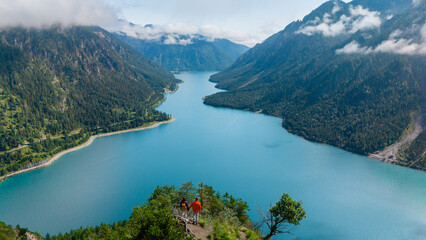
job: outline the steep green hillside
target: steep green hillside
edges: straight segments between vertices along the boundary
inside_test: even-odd
[[[82,143],[93,133],[114,131],[136,127],[152,122],[165,120],[171,118],[166,114],[153,110],[164,98],[161,93],[166,89],[176,89],[176,79],[168,72],[152,62],[101,28],[93,27],[73,27],[67,28],[53,27],[41,30],[35,29],[11,28],[0,30],[0,176],[45,159],[60,151]]]
[[[396,44],[420,44],[425,40],[421,33],[426,20],[424,0],[419,6],[413,6],[409,0],[392,1],[387,4],[374,0],[352,2],[355,6],[339,1],[329,1],[308,15],[303,20],[291,23],[282,31],[272,36],[243,55],[229,68],[211,77],[211,81],[218,83],[217,87],[229,90],[205,98],[205,103],[213,106],[226,107],[257,111],[283,118],[283,127],[310,140],[331,144],[356,153],[367,154],[380,150],[396,141],[412,121],[410,113],[423,111],[426,89],[426,57],[420,53],[407,52],[407,49],[395,48]],[[396,53],[385,47],[393,43]],[[381,12],[368,11],[368,6],[376,10]],[[358,6],[358,2],[366,4],[364,8]]]
[[[171,71],[207,71],[222,70],[229,66],[240,56],[250,48],[243,45],[237,44],[225,39],[208,40],[202,36],[198,36],[194,39],[189,39],[189,36],[178,36],[181,38],[188,38],[189,44],[164,44],[165,36],[158,41],[150,40],[144,40],[130,37],[118,34],[116,36],[146,56],[156,63]]]
[[[147,202],[141,206],[135,207],[129,219],[111,224],[103,224],[99,226],[83,228],[73,230],[68,233],[51,236],[48,233],[44,239],[38,234],[31,233],[26,229],[18,226],[15,228],[0,222],[0,239],[5,240],[25,239],[29,235],[38,240],[71,240],[75,239],[88,240],[96,240],[106,239],[111,240],[144,239],[148,240],[153,239],[166,239],[170,240],[197,239],[196,237],[186,233],[184,223],[175,218],[181,214],[177,210],[183,197],[187,199],[190,204],[196,197],[200,197],[202,209],[199,225],[210,235],[209,239],[226,240],[233,240],[242,239],[242,234],[245,234],[247,240],[261,240],[260,232],[254,228],[252,223],[248,216],[248,205],[239,198],[235,198],[228,193],[224,194],[217,193],[212,187],[201,183],[196,187],[190,182],[184,184],[178,189],[173,186],[158,186],[151,195]],[[195,225],[189,224],[189,228]]]
[[[9,226],[5,224],[6,223],[0,221],[0,239],[3,240],[43,240],[45,239],[38,234],[37,234],[30,232],[25,228],[21,228],[19,225],[15,227]]]
[[[423,130],[417,138],[412,142],[402,147],[402,148],[398,153],[398,159],[401,165],[419,169],[426,169],[426,130]]]

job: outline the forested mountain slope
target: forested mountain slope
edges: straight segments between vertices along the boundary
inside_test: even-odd
[[[210,105],[258,111],[283,118],[283,127],[310,140],[331,144],[356,153],[365,154],[376,152],[397,141],[415,117],[425,111],[426,75],[426,14],[425,1],[421,1],[414,5],[411,0],[380,1],[376,0],[360,0],[349,3],[338,1],[328,1],[312,12],[301,21],[291,23],[282,31],[277,33],[250,50],[236,61],[231,67],[211,77],[211,81],[218,83],[217,87],[230,90],[205,97],[205,103]],[[413,165],[405,164],[415,168],[425,169],[426,163],[424,159],[425,145],[418,151],[423,159],[418,161]]]
[[[126,43],[133,47],[156,63],[171,71],[209,71],[222,70],[231,65],[235,60],[249,49],[246,45],[237,44],[226,39],[210,39],[201,35],[188,35],[163,33],[154,39],[144,39],[136,37],[132,37],[123,32],[117,32],[116,36]],[[152,26],[148,25],[142,28],[136,25],[130,25],[134,28],[140,28],[139,30],[149,31]]]
[[[176,80],[172,74],[157,65],[101,28],[95,27],[75,27],[63,28],[58,26],[46,29],[9,28],[0,30],[0,176],[17,170],[27,164],[34,163],[62,150],[82,143],[93,133],[106,132],[140,126],[149,122],[168,119],[169,115],[153,110],[163,99],[164,88],[176,89]],[[28,146],[17,150],[21,146]]]

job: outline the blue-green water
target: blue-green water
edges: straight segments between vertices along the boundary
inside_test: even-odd
[[[294,229],[295,236],[282,236],[281,239],[350,239],[359,240],[426,239],[426,173],[382,163],[328,146],[309,142],[299,137],[289,134],[282,128],[280,119],[248,112],[210,107],[202,104],[202,97],[217,91],[208,80],[210,73],[201,72],[178,75],[184,82],[177,93],[167,94],[168,100],[159,108],[175,117],[176,121],[153,129],[99,138],[87,148],[65,155],[50,167],[16,176],[0,184],[0,220],[12,225],[20,224],[34,231],[53,234],[88,225],[97,225],[103,222],[109,223],[128,218],[133,206],[142,204],[157,185],[173,184],[178,185],[186,181],[203,182],[222,192],[228,192],[247,201],[252,210],[252,218],[256,217],[257,207],[264,210],[272,203],[278,200],[282,192],[288,192],[295,200],[303,200],[307,215],[300,226]]]

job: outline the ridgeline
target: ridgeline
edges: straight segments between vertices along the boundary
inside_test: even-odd
[[[239,57],[249,49],[246,45],[237,44],[226,39],[213,39],[200,35],[191,36],[189,35],[170,35],[165,33],[157,40],[148,40],[132,37],[120,32],[114,35],[131,46],[141,53],[149,58],[156,63],[171,71],[214,71],[223,70],[231,65]],[[180,41],[184,41],[184,44],[177,42],[172,44],[166,43],[169,38],[176,38]],[[141,29],[151,29],[149,25]],[[139,26],[132,25],[130,26],[137,27]]]
[[[171,116],[153,109],[164,100],[162,93],[166,90],[176,90],[178,81],[172,74],[149,60],[132,48],[123,43],[112,35],[99,27],[71,27],[65,28],[58,26],[44,29],[5,28],[0,33],[0,176],[39,164],[40,161],[47,159],[60,152],[86,142],[91,135],[139,127],[154,122],[169,120]]]
[[[217,83],[217,87],[228,90],[205,97],[204,103],[213,106],[234,108],[258,112],[283,118],[282,126],[290,132],[301,136],[309,140],[330,144],[355,153],[366,155],[378,152],[400,140],[409,129],[416,124],[416,119],[424,114],[426,107],[426,59],[423,51],[407,51],[408,47],[423,46],[425,40],[426,2],[421,0],[417,5],[410,0],[381,1],[377,0],[353,1],[349,3],[335,0],[325,3],[313,11],[301,21],[291,23],[283,30],[275,34],[243,55],[229,68],[212,76],[210,81]],[[426,145],[423,140],[424,130],[415,141],[406,143],[397,155],[392,157],[397,158],[393,163],[426,171]],[[402,48],[403,43],[410,45]]]

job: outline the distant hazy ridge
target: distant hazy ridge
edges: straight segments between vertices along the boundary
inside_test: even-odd
[[[165,33],[160,39],[152,40],[140,39],[128,36],[124,33],[117,33],[116,36],[149,58],[156,63],[171,71],[213,71],[222,70],[230,66],[235,60],[249,49],[246,45],[237,44],[226,39],[212,39],[199,35],[192,36],[188,35],[173,35],[173,41],[180,41],[175,43],[169,43],[170,36]],[[148,28],[151,26],[146,26],[143,28]]]

